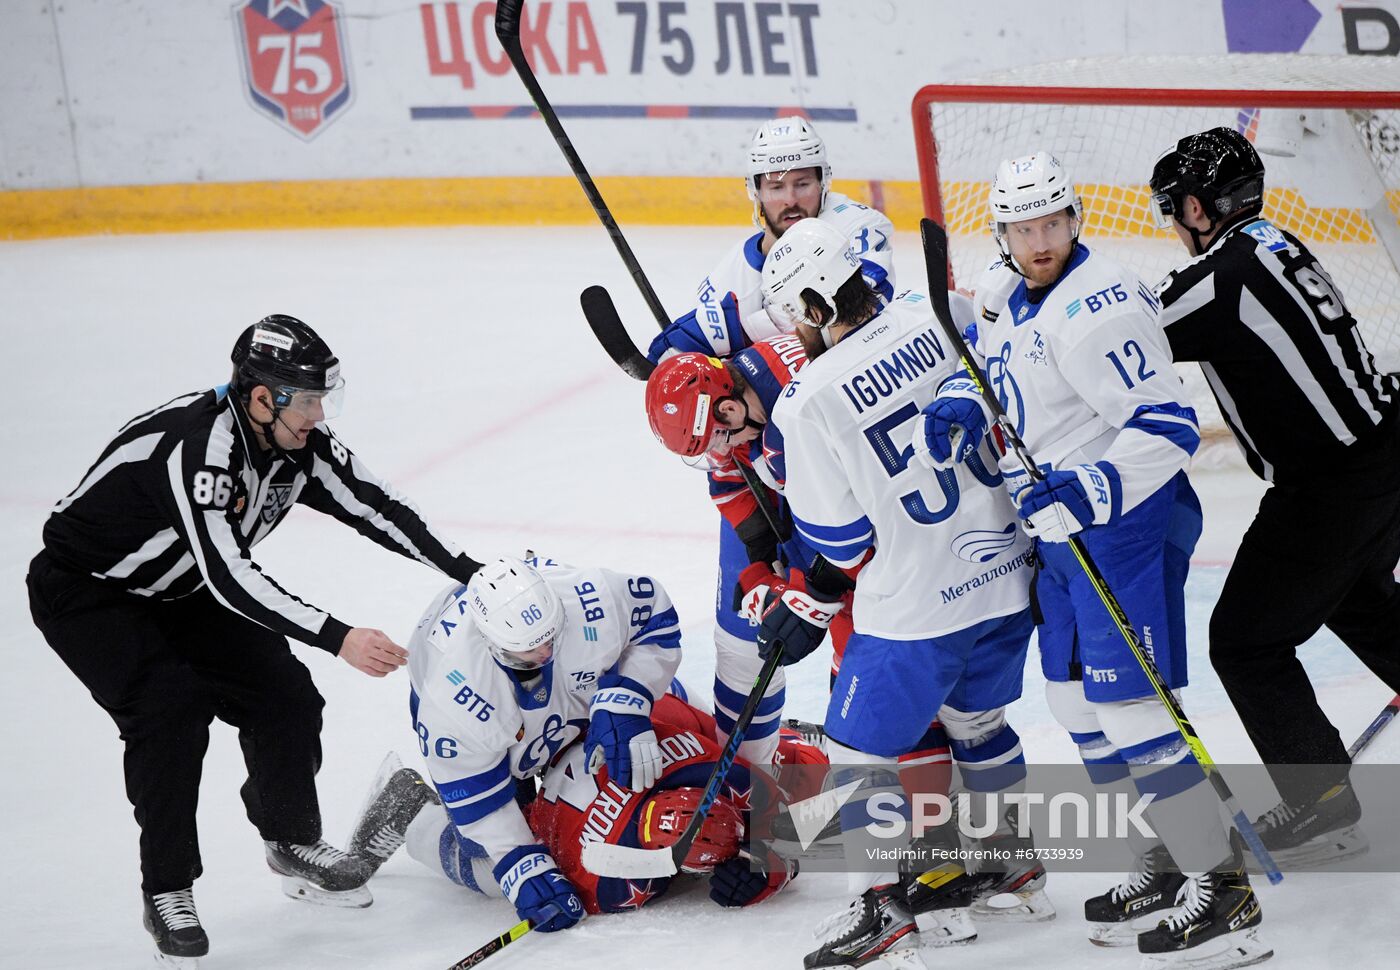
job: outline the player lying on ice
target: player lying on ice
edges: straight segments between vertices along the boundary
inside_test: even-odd
[[[632,910],[664,892],[670,881],[601,878],[584,870],[578,858],[584,841],[599,839],[640,849],[672,845],[689,820],[721,751],[712,718],[666,692],[679,659],[679,625],[664,589],[647,577],[571,567],[533,558],[489,563],[467,586],[448,589],[429,607],[410,642],[411,709],[436,793],[410,768],[390,776],[357,827],[350,847],[377,867],[406,839],[411,855],[458,883],[487,895],[503,895],[542,932],[566,929],[590,913]],[[687,858],[686,870],[710,873],[710,896],[722,906],[748,905],[766,899],[789,881],[797,867],[769,853],[757,861],[740,852],[751,785],[772,783],[737,760],[727,777],[727,795],[717,802]],[[786,740],[784,758],[804,764],[825,761],[819,752],[793,735]]]
[[[673,453],[690,458],[703,455],[707,462],[710,495],[725,522],[744,545],[729,552],[721,538],[721,568],[716,610],[720,630],[744,630],[742,637],[717,636],[716,718],[722,732],[727,732],[746,699],[731,684],[752,684],[763,663],[754,641],[762,608],[771,598],[806,591],[841,603],[826,632],[832,645],[831,681],[835,681],[852,628],[851,593],[854,587],[851,573],[834,568],[794,531],[789,510],[767,458],[778,445],[767,437],[770,415],[784,389],[799,377],[809,358],[797,336],[783,335],[762,339],[725,360],[691,351],[664,359],[648,379],[645,399],[649,425],[657,440]],[[898,757],[901,781],[908,791],[938,789],[952,759],[944,726],[935,720],[913,748]],[[782,692],[769,687],[739,751],[752,763],[768,763],[777,749]],[[756,490],[746,486],[745,467],[762,483]],[[783,684],[781,667],[771,682]],[[840,826],[822,833],[824,838],[837,833]]]

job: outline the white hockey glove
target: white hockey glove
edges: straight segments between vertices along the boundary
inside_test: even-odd
[[[1027,534],[1047,542],[1064,542],[1089,526],[1106,524],[1116,518],[1121,508],[1121,486],[1116,469],[1106,461],[1093,465],[1084,464],[1049,471],[1043,480],[1022,489],[1013,496]]]
[[[650,719],[653,699],[642,683],[614,674],[602,678],[590,704],[590,723],[585,749],[589,773],[596,773],[605,764],[611,779],[636,791],[643,791],[655,784],[662,772],[660,747]]]

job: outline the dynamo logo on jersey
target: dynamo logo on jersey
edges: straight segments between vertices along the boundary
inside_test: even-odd
[[[1017,541],[1016,523],[1012,522],[1004,529],[999,531],[987,530],[973,530],[959,534],[950,543],[950,551],[961,560],[976,564],[984,563],[996,558],[1014,546]]]
[[[998,355],[987,357],[985,364],[986,376],[1000,403],[1013,423],[1018,434],[1024,434],[1025,429],[1023,397],[1018,385],[1008,366],[1013,352],[1010,341],[1005,341]]]

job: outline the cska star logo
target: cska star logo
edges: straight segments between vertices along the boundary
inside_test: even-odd
[[[351,99],[347,50],[342,31],[342,17],[338,5],[322,0],[242,0],[233,9],[247,91],[252,105],[307,141],[348,106]]]

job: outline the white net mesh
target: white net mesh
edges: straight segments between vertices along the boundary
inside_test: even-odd
[[[1044,149],[1059,156],[1075,180],[1086,210],[1082,240],[1132,267],[1150,286],[1190,257],[1169,230],[1157,230],[1148,211],[1147,181],[1156,158],[1183,136],[1222,124],[1244,132],[1263,152],[1268,176],[1264,214],[1305,241],[1335,280],[1360,325],[1368,347],[1386,369],[1400,369],[1400,66],[1391,58],[1288,55],[1225,55],[1201,58],[1091,59],[1036,66],[955,85],[930,87],[919,94],[934,139],[940,212],[929,213],[946,226],[957,285],[968,287],[997,253],[988,227],[987,192],[999,161]],[[1180,368],[1211,437],[1227,434],[1197,368]],[[935,176],[927,158],[920,160],[926,191]]]

